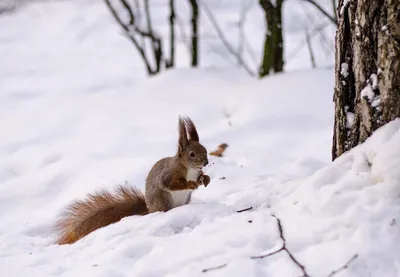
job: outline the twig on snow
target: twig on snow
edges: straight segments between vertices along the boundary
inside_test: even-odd
[[[202,270],[203,273],[208,272],[214,270],[220,269],[226,267],[227,265],[228,264],[224,264],[220,265],[213,267],[205,269]]]
[[[290,258],[299,268],[302,271],[303,275],[301,276],[306,277],[310,277],[306,271],[305,268],[305,266],[300,263],[287,248],[286,245],[286,240],[284,236],[283,229],[280,219],[278,218],[274,215],[271,215],[277,220],[278,228],[279,232],[281,240],[282,240],[283,244],[281,248],[273,252],[266,254],[258,256],[253,256],[249,258],[254,259],[260,259],[271,256],[277,254],[282,251],[284,251],[288,254]]]
[[[280,248],[274,251],[270,252],[266,254],[255,256],[251,256],[250,259],[261,259],[269,257],[277,254],[284,251],[288,254],[290,258],[302,272],[304,274],[300,277],[311,277],[307,272],[304,265],[301,264],[286,247],[286,239],[284,236],[283,228],[280,219],[273,215],[272,215],[277,221],[279,233],[281,239],[283,243]],[[344,265],[332,271],[327,277],[332,277],[344,270],[348,268],[351,263],[358,258],[358,254],[355,254],[352,258],[347,261]],[[229,263],[225,263],[214,267],[203,269],[202,272],[205,273],[211,271],[220,269],[226,267]],[[252,207],[238,211],[236,212],[241,212],[252,209]]]
[[[327,277],[332,277],[338,273],[348,268],[351,263],[358,258],[358,254],[355,254],[352,258],[347,261],[347,263],[337,269],[332,271]]]
[[[251,210],[253,209],[253,207],[250,207],[236,211],[238,213],[239,213]]]

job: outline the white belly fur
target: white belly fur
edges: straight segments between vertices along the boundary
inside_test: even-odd
[[[173,206],[176,207],[184,205],[188,203],[188,200],[189,196],[193,190],[182,190],[178,191],[170,191],[173,203]],[[196,181],[198,177],[201,173],[201,170],[195,169],[189,169],[186,178],[187,181]]]

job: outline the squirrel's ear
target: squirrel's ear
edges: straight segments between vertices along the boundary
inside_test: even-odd
[[[187,130],[189,136],[189,140],[194,141],[200,142],[199,141],[199,137],[195,126],[193,122],[189,117],[185,117],[185,119],[184,119]]]
[[[178,147],[179,153],[183,152],[185,149],[188,143],[187,133],[185,125],[185,120],[181,117],[179,117],[179,132]]]

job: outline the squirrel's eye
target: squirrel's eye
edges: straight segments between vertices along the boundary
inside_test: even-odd
[[[190,152],[189,155],[192,159],[193,158],[195,157],[195,153],[194,152]]]

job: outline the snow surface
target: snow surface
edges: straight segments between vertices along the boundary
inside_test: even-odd
[[[9,27],[0,30],[0,54],[5,62],[0,65],[0,261],[1,276],[19,277],[76,276],[141,276],[145,277],[174,276],[301,276],[300,271],[286,253],[256,260],[249,257],[273,252],[282,245],[275,216],[281,220],[288,250],[304,265],[310,277],[325,276],[342,266],[354,255],[359,255],[348,267],[335,276],[375,276],[396,277],[400,275],[400,170],[400,119],[380,128],[368,141],[331,163],[330,159],[333,119],[333,71],[324,69],[279,74],[261,81],[249,79],[240,70],[212,68],[193,70],[177,69],[144,81],[140,61],[133,65],[131,61],[132,46],[122,38],[103,6],[94,1],[82,2],[62,2],[32,5],[15,14],[0,17],[0,25]],[[52,225],[62,208],[76,198],[82,198],[89,192],[127,182],[143,189],[147,172],[158,159],[175,154],[177,142],[177,114],[189,115],[197,126],[201,141],[211,152],[221,141],[229,144],[225,158],[211,157],[205,172],[211,176],[210,186],[201,188],[193,194],[193,203],[166,212],[126,218],[117,223],[98,230],[72,245],[54,245],[55,235]],[[222,268],[203,273],[203,269],[225,264]],[[235,211],[254,207],[240,214]]]

